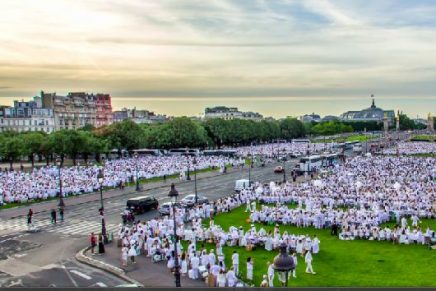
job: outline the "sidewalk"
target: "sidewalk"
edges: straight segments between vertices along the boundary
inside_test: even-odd
[[[29,205],[0,210],[0,219],[9,219],[22,216],[26,216],[29,208],[32,208],[34,214],[41,212],[47,212],[54,208],[57,208],[58,200],[45,201]],[[83,204],[100,200],[100,196],[98,192],[91,193],[83,194],[75,196],[64,197],[64,201],[66,205],[66,210],[70,206]],[[142,188],[142,192],[152,189],[168,187],[168,190],[172,182],[177,185],[191,182],[194,180],[188,181],[180,181],[179,178],[173,178],[171,179],[167,179],[166,182],[161,181],[141,184]],[[135,186],[125,187],[125,190],[116,189],[105,191],[103,193],[103,199],[107,199],[127,194],[136,193]],[[198,174],[197,175],[197,180],[223,175],[217,170]],[[227,174],[239,171],[242,169],[234,168],[236,169],[227,169]]]
[[[109,269],[120,269],[124,271],[124,275],[140,283],[145,287],[175,287],[175,277],[169,270],[166,265],[166,260],[158,263],[153,263],[150,258],[149,258],[144,255],[137,256],[135,265],[129,261],[128,266],[121,266],[121,249],[116,246],[116,242],[114,241],[105,246],[105,254],[101,255],[92,255],[89,250],[83,253],[87,257],[102,263],[94,266],[104,270]],[[206,283],[201,280],[194,280],[190,279],[186,276],[181,276],[181,287],[207,287]]]

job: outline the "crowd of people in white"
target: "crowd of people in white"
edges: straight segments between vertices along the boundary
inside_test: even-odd
[[[316,236],[312,237],[308,235],[297,235],[286,232],[281,232],[277,223],[272,231],[266,231],[264,227],[257,228],[254,223],[248,228],[231,226],[227,231],[220,226],[214,224],[214,219],[209,220],[209,226],[202,223],[203,219],[210,218],[219,213],[228,212],[247,203],[247,209],[256,209],[256,200],[252,200],[251,192],[247,190],[235,195],[217,200],[214,204],[203,204],[190,209],[182,208],[176,208],[177,235],[181,240],[189,242],[186,250],[179,241],[177,247],[178,258],[181,268],[181,274],[193,279],[208,278],[209,286],[226,287],[235,287],[241,278],[248,283],[253,281],[254,260],[250,257],[246,263],[246,274],[241,274],[239,256],[238,252],[233,252],[231,259],[231,266],[226,266],[225,257],[223,246],[238,246],[250,251],[256,248],[263,248],[268,251],[276,250],[284,243],[293,254],[294,263],[298,264],[298,256],[303,256],[307,265],[306,272],[315,274],[312,267],[312,254],[317,254],[320,249],[320,241]],[[129,263],[135,263],[135,256],[145,255],[151,258],[153,262],[165,261],[169,270],[173,271],[175,264],[174,242],[172,238],[174,234],[173,214],[172,209],[169,217],[155,218],[146,222],[138,222],[130,226],[120,225],[118,234],[122,263],[125,267]],[[258,266],[266,269],[269,286],[273,286],[274,274],[271,263],[266,266]],[[205,242],[214,244],[216,248],[206,250]],[[296,271],[289,275],[296,277]],[[197,247],[198,242],[202,247]]]
[[[283,155],[293,154],[302,155],[309,151],[319,151],[326,148],[323,144],[290,143],[278,143],[236,148],[238,157],[232,158],[221,156],[197,156],[195,166],[192,157],[180,156],[140,156],[136,158],[127,158],[108,160],[103,166],[93,165],[87,166],[81,165],[70,167],[63,167],[61,171],[63,196],[77,195],[97,191],[100,187],[98,176],[101,169],[104,175],[103,187],[116,187],[132,181],[137,178],[144,179],[180,174],[181,179],[186,178],[186,171],[195,169],[200,170],[212,167],[223,169],[227,165],[232,164],[236,166],[245,164],[243,158],[247,157],[248,153],[267,159],[277,157],[277,149]],[[49,166],[32,169],[32,171],[0,171],[0,203],[24,203],[36,199],[46,200],[51,197],[56,197],[59,192],[59,175],[57,166]]]
[[[297,142],[293,143],[289,143],[281,142],[279,143],[273,143],[240,147],[236,149],[238,155],[242,157],[246,157],[250,155],[261,156],[267,158],[273,158],[282,157],[287,155],[302,156],[302,155],[318,153],[324,151],[331,151],[334,145],[333,143],[299,143]]]
[[[388,154],[392,155],[395,154],[406,155],[427,154],[436,154],[436,143],[432,142],[399,142],[396,147],[388,148],[384,150],[383,149],[383,154]]]
[[[196,157],[196,165],[193,164],[193,158],[188,158],[184,156],[141,156],[136,158],[126,158],[106,161],[103,166],[94,165],[90,166],[81,166],[65,167],[61,169],[62,185],[62,190],[63,196],[77,195],[96,191],[100,188],[100,184],[98,180],[98,175],[101,169],[104,175],[103,183],[102,187],[117,187],[133,181],[137,178],[142,179],[167,176],[187,171],[189,166],[191,172],[194,169],[200,170],[212,167],[221,168],[229,164],[235,164],[240,163],[239,159],[230,158],[221,156],[202,156]],[[23,203],[33,199],[40,199],[44,200],[50,197],[56,197],[59,192],[59,172],[56,166],[36,168],[29,172],[19,171],[4,171],[0,172],[0,198],[2,203],[20,202]]]
[[[217,286],[235,286],[238,277],[251,282],[254,260],[247,261],[247,274],[237,276],[240,262],[232,256],[232,266],[225,266],[223,246],[240,246],[250,250],[261,247],[268,251],[276,250],[283,242],[291,252],[296,263],[299,254],[305,257],[306,272],[313,273],[312,256],[320,251],[320,240],[316,237],[297,235],[280,231],[279,225],[293,225],[300,227],[331,228],[333,234],[344,240],[364,239],[378,241],[387,240],[401,244],[425,244],[430,239],[435,239],[435,231],[429,228],[420,229],[420,219],[436,217],[436,158],[366,156],[353,158],[344,164],[332,166],[329,171],[321,175],[315,180],[298,183],[279,183],[271,182],[267,184],[255,183],[251,189],[245,189],[235,195],[218,200],[212,205],[205,204],[191,209],[177,209],[178,237],[190,242],[187,250],[180,245],[179,250],[182,274],[188,275],[192,278],[207,277]],[[152,257],[154,261],[166,260],[169,270],[174,267],[173,241],[169,238],[173,233],[173,220],[167,217],[137,224],[130,228],[121,227],[119,234],[123,246],[122,251],[123,263],[127,264],[128,258],[143,253]],[[202,219],[210,217],[218,213],[232,211],[235,207],[244,206],[252,224],[250,228],[232,226],[226,231],[211,221],[209,225],[202,225]],[[204,247],[197,249],[196,245],[197,241],[215,243],[215,249],[208,252]],[[263,282],[271,286],[274,278],[274,271],[269,266]],[[394,228],[382,224],[395,219],[397,224]],[[265,231],[261,224],[274,226],[274,231]],[[411,226],[407,222],[407,217],[412,220]]]

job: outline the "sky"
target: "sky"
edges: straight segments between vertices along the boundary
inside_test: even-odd
[[[370,105],[370,95],[375,94],[379,105],[388,109],[399,109],[412,115],[426,116],[429,111],[436,114],[436,1],[430,0],[248,0],[39,0],[1,0],[0,9],[0,104],[9,104],[12,99],[27,98],[41,91],[64,93],[72,91],[105,92],[113,95],[115,107],[134,106],[151,109],[174,115],[198,115],[206,106],[221,105],[236,105],[245,110],[253,110],[273,116],[295,115],[313,112],[338,115],[344,111],[364,108]]]

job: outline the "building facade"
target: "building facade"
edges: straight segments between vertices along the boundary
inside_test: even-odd
[[[378,107],[376,107],[375,102],[373,97],[371,107],[358,111],[348,111],[342,114],[339,118],[343,121],[363,121],[367,122],[368,121],[372,121],[383,122],[384,118],[386,117],[388,121],[389,125],[394,124],[395,118],[395,114],[394,110],[384,110]]]
[[[0,131],[4,131],[11,130],[19,132],[32,131],[42,131],[48,133],[55,131],[55,126],[53,110],[49,108],[43,108],[41,98],[37,96],[31,101],[14,101],[14,107],[4,107],[0,108]]]
[[[138,124],[144,124],[159,123],[168,121],[169,119],[166,115],[162,115],[156,114],[154,112],[146,110],[139,110],[135,108],[131,109],[124,108],[118,111],[114,111],[113,114],[113,122],[120,122],[124,120],[129,119]]]
[[[237,107],[215,106],[217,107],[209,107],[205,109],[205,113],[204,118],[207,119],[215,118],[219,118],[227,120],[236,119],[241,119],[259,121],[263,119],[263,117],[261,114],[254,112],[245,112],[239,111]]]
[[[112,113],[111,98],[109,94],[90,94],[83,92],[72,92],[67,94],[67,96],[61,96],[54,93],[47,93],[41,92],[42,106],[53,110],[56,130],[65,129],[78,129],[87,125],[91,125],[97,127],[103,126],[112,123]]]

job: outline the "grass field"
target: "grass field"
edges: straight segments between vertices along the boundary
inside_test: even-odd
[[[312,228],[298,228],[294,226],[280,226],[282,232],[286,230],[290,233],[316,235],[320,238],[320,252],[314,256],[313,267],[316,275],[306,274],[304,258],[298,257],[297,278],[290,280],[289,286],[324,286],[328,287],[351,286],[385,287],[392,286],[436,286],[436,251],[421,245],[394,245],[390,242],[369,241],[365,240],[345,241],[340,240],[335,236],[330,235],[330,230],[319,230]],[[262,275],[266,274],[268,261],[272,262],[278,251],[267,252],[262,247],[248,253],[245,248],[233,247],[224,247],[227,268],[231,265],[231,255],[234,249],[240,253],[240,269],[243,279],[246,275],[246,260],[249,255],[254,259],[254,286],[259,286],[262,279]],[[242,226],[246,230],[251,226],[247,222],[248,214],[244,212],[245,207],[241,207],[229,213],[217,215],[214,223],[222,226],[226,231],[232,225],[237,227]],[[423,226],[428,224],[436,228],[436,220],[424,220]],[[274,227],[257,224],[257,229],[264,228],[269,231]],[[280,286],[276,276],[274,286]],[[216,247],[212,245],[205,245],[208,249]]]
[[[436,135],[427,135],[423,134],[425,135],[416,135],[414,136],[409,140],[414,141],[436,141]]]
[[[334,138],[319,139],[314,140],[313,142],[318,143],[330,143],[334,142],[339,143],[356,141],[361,142],[365,142],[374,139],[378,137],[378,135],[365,135],[361,134],[363,135],[354,135],[346,137],[342,137]]]

